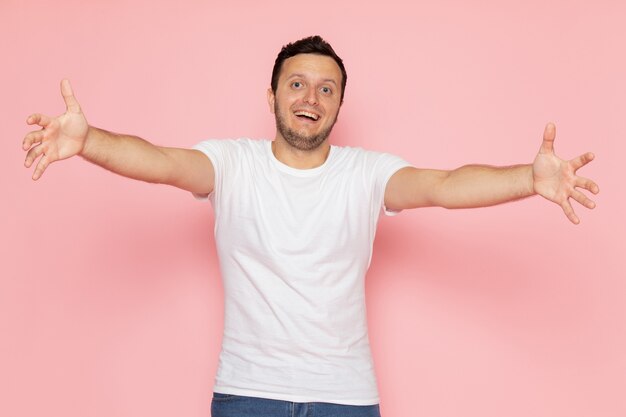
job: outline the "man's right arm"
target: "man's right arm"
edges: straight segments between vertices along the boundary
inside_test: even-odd
[[[156,146],[145,140],[135,136],[117,134],[90,126],[84,148],[80,153],[83,158],[106,169],[126,177],[147,182],[171,185],[198,194],[209,194],[213,188],[214,171],[210,160],[201,152],[197,150]]]
[[[55,118],[40,114],[31,115],[27,120],[28,124],[42,126],[41,130],[31,132],[24,137],[23,148],[28,151],[25,163],[26,167],[30,167],[36,162],[33,179],[39,179],[50,163],[77,155],[80,155],[87,160],[106,169],[129,178],[155,183],[168,184],[198,194],[207,194],[212,191],[214,182],[214,171],[210,160],[201,152],[197,150],[163,147],[156,146],[136,136],[117,134],[89,126],[67,79],[61,82],[61,91],[67,107],[66,113]]]

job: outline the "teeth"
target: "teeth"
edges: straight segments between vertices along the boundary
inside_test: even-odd
[[[295,112],[295,115],[300,116],[305,116],[317,121],[319,118],[319,116],[315,114],[304,111],[299,111]]]

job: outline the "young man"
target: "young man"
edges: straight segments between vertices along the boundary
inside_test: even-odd
[[[352,148],[331,146],[328,139],[342,104],[347,77],[344,65],[328,43],[316,35],[284,46],[276,60],[267,96],[269,107],[277,122],[274,141],[231,140],[205,141],[190,149],[157,147],[138,137],[115,134],[88,125],[67,79],[60,86],[68,111],[56,118],[34,113],[26,121],[44,128],[27,134],[22,145],[27,152],[25,165],[30,168],[39,157],[32,179],[38,180],[51,162],[77,155],[114,172],[134,179],[172,185],[189,191],[201,199],[209,197],[215,209],[215,235],[225,289],[225,319],[223,343],[212,403],[212,416],[305,415],[379,416],[378,395],[368,339],[365,312],[364,279],[371,257],[374,236],[379,213],[391,214],[404,209],[431,206],[454,208],[489,206],[537,194],[560,205],[571,222],[579,222],[568,199],[572,198],[589,209],[595,204],[577,188],[596,193],[600,190],[593,181],[576,176],[576,170],[593,160],[591,152],[569,161],[560,160],[553,152],[555,126],[548,123],[540,150],[533,164],[503,168],[469,165],[450,171],[417,169],[395,156]]]

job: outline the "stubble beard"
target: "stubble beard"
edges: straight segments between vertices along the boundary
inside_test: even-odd
[[[310,151],[319,147],[327,138],[330,134],[337,120],[337,114],[329,127],[314,135],[310,136],[304,135],[288,127],[282,115],[277,107],[275,102],[274,109],[276,123],[276,127],[278,131],[288,144],[297,149],[303,151]]]

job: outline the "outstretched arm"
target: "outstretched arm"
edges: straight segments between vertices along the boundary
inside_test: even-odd
[[[385,192],[385,204],[387,208],[395,210],[430,206],[438,206],[448,208],[464,208],[485,207],[515,200],[537,194],[561,206],[569,220],[576,224],[580,223],[569,201],[570,197],[591,210],[596,204],[576,188],[583,188],[595,194],[599,192],[598,186],[591,180],[577,176],[576,171],[594,159],[593,154],[587,153],[569,161],[562,160],[554,154],[553,144],[555,137],[555,126],[550,122],[545,128],[543,140],[540,150],[533,164],[508,167],[494,167],[483,165],[467,165],[451,171],[410,168],[401,169],[390,179]]]
[[[61,90],[67,109],[65,113],[55,118],[40,114],[33,114],[27,118],[28,125],[39,125],[42,129],[28,133],[23,140],[23,150],[28,151],[25,162],[25,167],[30,167],[36,162],[33,179],[39,179],[51,163],[78,155],[93,163],[111,171],[130,178],[155,183],[169,184],[199,194],[207,194],[213,190],[214,172],[210,160],[199,151],[195,150],[163,147],[156,146],[136,136],[117,134],[89,126],[77,100],[74,95],[68,79],[61,82]]]

